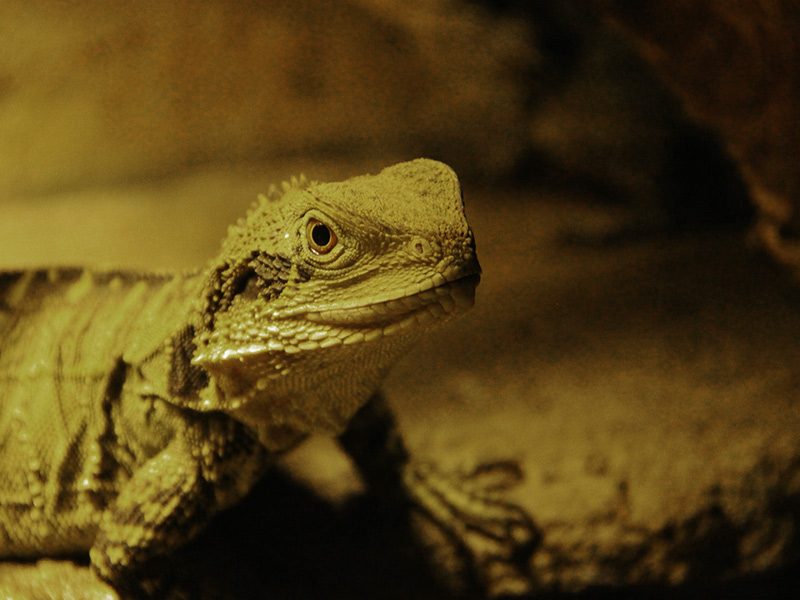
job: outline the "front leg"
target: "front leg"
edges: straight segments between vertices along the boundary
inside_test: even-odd
[[[446,537],[455,554],[443,566],[450,574],[457,573],[491,596],[528,593],[531,589],[528,560],[539,539],[538,531],[527,514],[520,508],[502,499],[502,492],[519,481],[522,475],[518,464],[508,461],[488,463],[464,473],[443,473],[430,464],[411,460],[396,426],[394,418],[383,396],[377,393],[355,416],[347,429],[339,438],[340,444],[353,460],[362,478],[371,491],[391,502],[403,502]]]
[[[116,587],[132,593],[146,596],[162,592],[159,588],[167,570],[162,563],[170,553],[196,536],[215,513],[239,500],[261,475],[266,458],[266,451],[244,427],[227,418],[210,417],[187,427],[166,448],[142,465],[125,485],[111,506],[103,513],[98,534],[90,551],[91,564],[98,575]]]
[[[103,513],[98,535],[90,551],[90,557],[93,568],[100,577],[120,589],[135,592],[148,592],[149,582],[143,571],[154,564],[152,558],[165,556],[195,536],[213,511],[211,488],[201,475],[199,464],[184,439],[178,439],[142,466],[125,485],[111,507]]]

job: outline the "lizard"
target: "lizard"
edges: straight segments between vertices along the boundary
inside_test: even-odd
[[[537,530],[528,516],[493,490],[446,475],[410,456],[379,387],[389,367],[426,331],[471,307],[481,272],[458,178],[447,164],[420,158],[343,181],[322,183],[295,178],[261,197],[229,231],[218,254],[207,267],[175,274],[63,267],[0,272],[0,557],[29,559],[87,553],[94,573],[114,588],[135,596],[148,595],[148,569],[196,536],[215,514],[238,503],[276,459],[313,434],[335,435],[367,485],[389,497],[402,498],[441,527],[474,567],[475,581],[488,593],[523,590],[528,586],[524,557],[535,543]]]

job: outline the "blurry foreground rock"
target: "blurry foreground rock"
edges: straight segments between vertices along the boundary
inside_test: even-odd
[[[24,565],[14,565],[0,564],[0,597],[9,600],[117,600],[117,594],[106,585],[101,582],[85,567],[76,565],[68,561],[44,560],[36,564]]]

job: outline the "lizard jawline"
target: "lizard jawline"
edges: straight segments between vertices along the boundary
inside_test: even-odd
[[[275,329],[272,339],[258,339],[236,347],[212,348],[199,352],[191,362],[204,367],[242,361],[259,361],[265,356],[277,354],[294,354],[309,350],[319,350],[378,340],[385,337],[392,336],[446,319],[472,306],[479,275],[472,274],[430,289],[394,300],[366,305],[308,313],[272,324]],[[304,339],[297,338],[292,325],[302,324],[306,334]],[[284,325],[286,334],[279,333]]]
[[[332,309],[316,312],[309,312],[302,316],[304,320],[325,326],[358,330],[384,329],[394,324],[417,320],[425,320],[425,316],[429,315],[434,319],[443,318],[470,308],[474,302],[474,294],[478,281],[479,275],[471,275],[416,293],[391,300],[340,309]]]

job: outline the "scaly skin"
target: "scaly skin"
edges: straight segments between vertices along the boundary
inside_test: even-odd
[[[411,461],[377,392],[383,374],[420,334],[471,305],[479,269],[456,175],[444,164],[422,159],[389,167],[378,174],[327,184],[294,181],[264,197],[230,230],[219,255],[205,271],[159,275],[67,269],[0,273],[0,556],[30,558],[88,551],[95,573],[118,588],[142,592],[142,573],[199,532],[211,517],[245,496],[275,455],[290,449],[310,433],[337,434],[367,482],[390,496],[406,498],[448,534],[476,571],[475,579],[491,592],[525,591],[524,574],[516,566],[520,548],[528,546],[536,534],[525,514],[486,491],[461,485]]]

